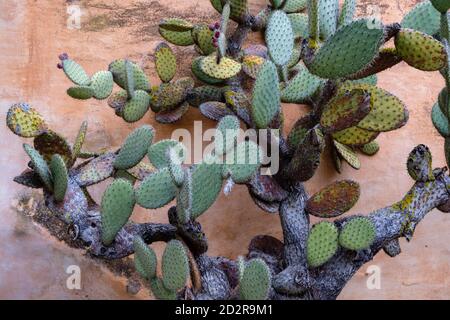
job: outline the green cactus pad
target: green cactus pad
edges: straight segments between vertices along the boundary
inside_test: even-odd
[[[438,103],[437,103],[433,106],[431,114],[432,122],[435,127],[440,134],[444,137],[450,137],[450,133],[449,122],[448,118],[442,113],[441,108],[440,108]]]
[[[345,223],[340,233],[339,238],[339,244],[343,247],[347,249],[356,251],[366,249],[370,247],[375,240],[376,232],[374,223],[370,219],[366,217],[356,217]]]
[[[168,168],[164,168],[145,178],[139,186],[136,191],[136,198],[137,202],[141,207],[149,209],[154,209],[159,208],[164,206],[174,199],[177,191],[176,186],[173,181],[170,173]]]
[[[240,298],[244,300],[264,300],[268,298],[269,290],[271,286],[271,274],[270,270],[267,265],[263,260],[258,258],[250,260],[245,266],[243,273],[239,281],[239,288]]]
[[[159,32],[162,37],[169,42],[176,45],[181,46],[188,46],[194,44],[194,41],[192,35],[191,30],[183,31],[174,31],[163,28],[160,25],[159,30]]]
[[[270,61],[266,61],[259,72],[253,88],[252,113],[252,119],[258,129],[268,128],[271,122],[272,122],[276,115],[280,113],[280,94],[278,73],[275,65]]]
[[[360,161],[356,153],[349,146],[342,144],[335,140],[333,142],[336,149],[340,156],[355,169],[360,169],[361,165]]]
[[[164,29],[170,31],[179,31],[177,32],[189,31],[193,29],[194,25],[188,21],[180,18],[168,18],[160,21],[159,26],[159,28]]]
[[[197,87],[192,90],[191,91],[187,98],[187,102],[194,107],[199,107],[202,103],[214,101],[217,102],[223,102],[223,89],[213,86],[207,85]]]
[[[338,248],[338,238],[339,236],[337,227],[333,223],[324,221],[319,223],[315,224],[310,231],[307,243],[307,259],[309,267],[314,268],[318,267],[326,263],[330,259],[331,259],[336,252]]]
[[[125,64],[125,59],[120,59],[112,62],[109,66],[109,70],[113,75],[114,82],[122,88],[126,90],[127,84],[127,76]],[[150,85],[147,77],[141,68],[136,64],[132,62],[128,62],[132,65],[134,78],[134,89],[138,90],[149,91]]]
[[[309,25],[309,34],[312,40],[315,42],[320,39],[319,38],[319,0],[308,0],[307,9],[307,11],[309,19],[308,23]]]
[[[112,73],[109,71],[99,71],[92,76],[92,81],[90,87],[93,89],[95,98],[101,100],[108,98],[111,94],[113,89],[114,82]]]
[[[125,60],[125,89],[127,93],[128,98],[132,99],[135,95],[135,85],[133,67],[132,62],[128,61],[130,60]]]
[[[73,157],[71,148],[69,144],[65,138],[56,133],[52,131],[48,131],[37,136],[34,140],[34,147],[44,158],[49,164],[54,153],[55,154],[59,154],[64,160],[66,164],[70,164]]]
[[[162,82],[168,82],[173,79],[176,72],[177,63],[176,58],[172,50],[166,43],[162,42],[156,47],[155,52],[155,60],[156,70]]]
[[[361,70],[369,64],[378,54],[380,46],[383,44],[384,32],[384,28],[377,28],[372,22],[367,19],[362,19],[353,22],[341,28],[332,36],[328,40],[317,52],[313,60],[307,66],[310,72],[322,78],[334,79],[347,76],[355,73]]]
[[[53,190],[53,183],[50,171],[46,161],[44,159],[39,153],[37,150],[27,144],[24,144],[23,147],[26,153],[27,153],[30,158],[33,165],[34,171],[37,173],[47,189],[51,191]]]
[[[331,218],[339,216],[350,210],[357,202],[360,196],[360,187],[358,183],[350,180],[345,180],[341,181],[337,181],[329,185],[313,195],[312,197],[308,199],[306,206],[306,211],[310,214],[322,218]]]
[[[241,184],[246,183],[254,176],[261,165],[261,161],[262,155],[260,147],[255,143],[251,141],[245,141],[237,145],[236,150],[231,150],[232,153],[231,164],[228,160],[228,155],[224,162],[224,168],[223,168],[225,175],[229,174],[235,183]]]
[[[443,44],[431,36],[416,30],[408,29],[403,29],[395,36],[395,45],[397,50],[397,54],[407,63],[413,67],[423,71],[436,71],[441,69],[447,65],[447,55]]]
[[[429,35],[434,35],[438,33],[440,29],[440,13],[434,7],[430,1],[424,1],[418,3],[403,19],[401,23],[402,27],[412,29],[423,32]]]
[[[265,41],[267,45],[270,57],[276,65],[281,66],[286,65],[290,59],[293,50],[294,42],[294,34],[292,28],[291,23],[286,13],[280,10],[275,10],[277,11],[273,11],[269,18],[268,24],[265,33]]]
[[[220,63],[217,63],[217,58],[215,54],[208,56],[203,58],[200,62],[200,67],[203,72],[210,77],[217,79],[221,79],[223,80],[228,79],[236,75],[241,69],[241,64],[227,57],[223,57],[220,59]]]
[[[319,27],[321,38],[326,39],[333,35],[336,31],[338,21],[339,13],[339,1],[333,0],[319,0]]]
[[[117,169],[128,169],[133,167],[139,163],[143,158],[146,154],[151,144],[154,135],[154,131],[152,127],[148,125],[143,126],[135,130],[128,136],[120,150],[114,162],[114,167]]]
[[[302,141],[308,132],[317,124],[315,120],[310,116],[309,117],[308,115],[301,118],[295,123],[288,136],[288,144],[295,150],[297,147]]]
[[[225,154],[229,149],[233,148],[237,140],[239,132],[240,126],[239,119],[233,115],[229,115],[222,118],[218,124],[216,131],[214,142],[216,147],[214,148],[215,154],[219,156]]]
[[[228,116],[232,116],[235,114],[234,113],[230,108],[229,109],[225,103],[212,101],[213,102],[206,102],[201,104],[199,108],[201,113],[206,117],[212,120],[216,121],[220,121],[223,117]]]
[[[65,196],[68,184],[68,174],[65,162],[61,156],[55,153],[52,157],[50,165],[50,169],[53,180],[53,193],[56,201],[63,201]]]
[[[432,5],[439,11],[442,13],[447,13],[447,12],[450,8],[450,2],[447,0],[431,0]]]
[[[94,96],[95,92],[93,88],[89,86],[75,86],[68,89],[67,90],[67,94],[71,97],[75,99],[82,100],[86,100],[91,98]]]
[[[63,69],[68,78],[74,83],[80,86],[89,86],[91,82],[90,78],[83,68],[77,63],[71,59],[67,59],[62,61]]]
[[[184,146],[178,141],[169,139],[164,139],[166,140],[161,140],[155,144],[154,144],[149,147],[147,155],[150,161],[156,168],[160,169],[168,167],[168,152],[171,148],[176,147],[181,149],[179,150],[184,150]]]
[[[130,123],[135,122],[143,118],[143,117],[148,110],[150,106],[150,97],[147,92],[140,90],[134,91],[134,97],[126,102],[122,112],[122,116],[124,120]]]
[[[114,172],[114,168],[113,163],[115,159],[116,155],[112,153],[107,153],[90,161],[86,164],[80,167],[74,177],[77,184],[83,187],[92,185],[100,182],[112,176]]]
[[[214,31],[210,30],[207,24],[197,24],[192,31],[192,36],[194,40],[194,41],[200,50],[202,55],[209,55],[213,53],[216,49],[213,44],[212,39],[214,35]]]
[[[208,84],[218,84],[222,82],[224,81],[222,79],[218,79],[211,77],[204,72],[203,72],[201,68],[201,64],[203,59],[206,58],[201,56],[194,59],[192,62],[191,68],[192,72],[195,76],[197,78],[201,81]]]
[[[189,274],[189,264],[187,256],[185,249],[183,245],[180,241],[176,240],[170,240],[167,244],[164,252],[162,258],[162,280],[165,287],[171,290],[176,291],[184,287],[188,278]]]
[[[288,82],[286,86],[281,92],[281,101],[288,103],[306,103],[318,90],[325,80],[322,79],[310,73],[308,69],[303,65],[301,65],[298,73],[293,79]]]
[[[15,134],[22,137],[27,138],[34,137],[45,132],[48,128],[48,127],[43,118],[36,110],[26,103],[18,103],[11,106],[8,111],[6,118],[6,122],[9,129]]]
[[[374,155],[379,151],[380,147],[378,143],[379,142],[373,141],[369,143],[364,145],[360,148],[361,152],[369,156],[373,156]]]
[[[88,126],[88,122],[87,121],[83,121],[81,125],[74,143],[72,149],[72,162],[75,162],[78,157],[80,153],[85,140]]]
[[[127,181],[123,179],[118,179],[109,185],[102,196],[101,207],[102,233],[102,240],[103,244],[108,245],[112,244],[117,234],[120,230],[127,222],[132,213],[135,203],[134,191],[132,185]]]
[[[165,287],[162,280],[160,278],[156,277],[150,280],[150,287],[152,292],[155,297],[156,298],[160,300],[176,300],[177,296],[176,291],[170,290],[166,288]]]
[[[231,9],[230,14],[230,18],[235,21],[237,22],[241,22],[242,20],[246,15],[248,11],[248,5],[247,0],[229,0]]]
[[[446,116],[448,116],[448,105],[449,107],[448,92],[446,87],[442,89],[439,95],[438,103],[442,113]]]
[[[324,108],[320,121],[321,126],[325,132],[336,132],[356,125],[364,118],[368,115],[371,110],[370,101],[370,94],[366,91],[362,89],[349,91],[342,94],[338,94],[327,103]]]
[[[194,166],[192,174],[192,191],[193,195],[192,210],[192,218],[195,219],[207,210],[216,200],[222,188],[222,165],[214,163],[208,163],[204,162]]]
[[[256,79],[258,73],[265,61],[265,59],[259,56],[245,55],[242,61],[242,69],[245,73],[247,75],[252,79]]]
[[[348,24],[352,22],[356,11],[356,5],[357,1],[355,0],[345,0],[345,1],[342,7],[338,22],[338,26],[340,27]]]
[[[309,37],[309,35],[308,16],[306,14],[302,13],[292,13],[287,15],[291,23],[292,29],[294,36],[294,38],[300,38],[305,39]]]
[[[284,3],[283,7],[282,5],[282,10],[288,13],[293,13],[298,12],[305,9],[307,6],[307,0],[286,0]]]
[[[134,257],[134,261],[136,269],[140,275],[144,278],[148,280],[155,278],[156,276],[157,258],[155,253],[152,248],[147,245],[142,239],[142,238],[138,236],[134,238],[133,245],[135,253]]]
[[[188,222],[191,218],[192,206],[193,197],[192,190],[192,178],[191,171],[192,170],[188,169],[184,171],[184,175],[183,182],[181,186],[177,195],[177,218],[179,223],[184,224]]]
[[[175,184],[179,187],[183,183],[185,174],[184,169],[182,165],[183,161],[185,160],[186,150],[182,144],[180,144],[175,147],[170,149],[168,153],[169,169],[170,173]],[[177,149],[180,146],[182,146],[182,150]]]
[[[369,85],[376,86],[378,82],[378,78],[376,74],[360,79],[356,80],[353,80],[349,81],[353,84],[364,84]]]

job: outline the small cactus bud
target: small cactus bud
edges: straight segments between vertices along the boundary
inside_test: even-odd
[[[217,30],[220,29],[220,23],[218,22],[216,22],[214,26],[216,30],[217,28]]]
[[[59,55],[58,58],[62,61],[67,60],[69,58],[67,53],[63,53]]]
[[[208,26],[211,31],[214,31],[215,29],[215,25],[213,24],[211,24]]]
[[[57,66],[58,69],[63,69],[63,65],[60,63],[58,63]]]
[[[215,39],[219,38],[220,34],[219,30],[218,32],[217,30],[214,34],[214,38],[217,38]]]

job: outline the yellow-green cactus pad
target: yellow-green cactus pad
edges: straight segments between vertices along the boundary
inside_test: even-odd
[[[282,8],[282,10],[288,13],[291,13],[298,12],[305,9],[307,6],[307,0],[286,0],[283,5]]]
[[[318,267],[322,265],[332,258],[336,252],[338,248],[338,236],[339,236],[337,227],[333,223],[324,221],[319,223],[315,224],[310,231],[307,243],[307,259],[309,267],[314,268]]]
[[[168,82],[173,79],[176,72],[177,63],[176,58],[172,50],[166,43],[162,42],[156,47],[155,52],[155,60],[156,70],[162,82]]]
[[[111,94],[113,89],[114,82],[112,73],[109,71],[99,71],[92,76],[91,83],[90,87],[93,89],[95,98],[101,100],[108,98]]]
[[[174,31],[163,28],[159,27],[159,32],[162,37],[169,42],[176,45],[181,46],[188,46],[194,44],[194,39],[193,39],[191,30],[181,31]]]
[[[168,18],[160,21],[159,26],[159,28],[171,31],[179,31],[177,32],[189,31],[193,29],[194,25],[188,21],[180,18]]]
[[[150,104],[152,111],[157,112],[164,111],[168,111],[172,110],[185,100],[188,92],[188,89],[178,83],[164,83],[159,86],[152,87]]]
[[[127,222],[132,213],[135,203],[134,191],[132,185],[127,180],[121,179],[116,180],[108,186],[103,195],[101,203],[102,240],[103,244],[108,245],[112,244],[117,234]]]
[[[50,169],[53,180],[53,191],[54,197],[56,201],[60,201],[64,200],[64,199],[68,185],[68,174],[67,170],[66,165],[63,158],[57,154],[53,154],[50,164]]]
[[[147,152],[152,142],[154,134],[154,131],[152,127],[148,125],[145,125],[141,127],[136,129],[127,137],[118,154],[114,162],[114,167],[117,169],[123,169],[125,170],[133,167],[139,163],[143,159]]]
[[[49,191],[53,190],[53,183],[50,171],[46,161],[44,159],[39,153],[39,152],[29,145],[28,144],[24,144],[23,146],[25,151],[28,155],[30,158],[33,165],[34,171],[38,174],[40,179],[41,179],[45,186]]]
[[[350,180],[345,180],[341,181],[337,181],[329,185],[313,195],[307,202],[306,207],[306,211],[310,214],[322,218],[330,218],[339,216],[347,212],[355,205],[359,198],[360,194],[360,187],[358,183]]]
[[[67,94],[71,97],[75,99],[81,100],[85,100],[89,99],[93,97],[95,93],[94,89],[90,86],[75,86],[68,89],[67,90]]]
[[[78,133],[72,148],[72,162],[76,161],[80,153],[85,140],[88,126],[88,122],[87,121],[83,121],[81,125]]]
[[[446,60],[447,56],[444,46],[441,42],[435,39],[431,36],[416,30],[408,29],[403,29],[395,36],[395,45],[397,50],[397,54],[407,63],[415,68],[424,71],[436,71],[441,69],[446,66],[447,62]]]
[[[241,64],[236,61],[226,57],[222,57],[220,60],[220,63],[217,63],[217,56],[214,54],[203,58],[200,63],[200,67],[203,72],[207,75],[213,78],[225,80],[234,76],[241,70]]]
[[[172,179],[170,172],[168,168],[164,168],[150,175],[144,179],[136,190],[136,198],[137,202],[141,207],[149,209],[156,209],[164,206],[174,199],[177,192],[177,188]]]
[[[366,249],[370,247],[375,240],[376,232],[374,223],[369,218],[365,217],[357,217],[352,219],[345,223],[340,233],[339,238],[339,244],[343,247],[347,249],[356,251]]]
[[[123,116],[124,120],[130,123],[135,122],[141,119],[145,114],[148,110],[150,106],[150,97],[147,92],[140,90],[134,91],[134,97],[127,101],[123,109],[122,118]]]
[[[18,103],[11,106],[8,111],[6,118],[6,122],[9,129],[15,134],[22,137],[27,138],[34,137],[45,132],[48,128],[47,124],[43,118],[36,110],[26,103]]]
[[[196,57],[192,62],[191,69],[196,78],[203,82],[207,83],[208,84],[218,84],[222,82],[224,81],[222,79],[218,79],[211,77],[201,70],[201,64],[202,60],[206,57]]]
[[[244,56],[242,62],[242,70],[250,77],[254,79],[256,79],[258,73],[261,67],[264,63],[266,61],[262,57],[250,55]]]
[[[34,147],[44,158],[50,164],[51,159],[54,154],[59,154],[64,160],[66,164],[70,164],[73,158],[72,153],[71,147],[65,138],[56,133],[52,131],[48,131],[38,136],[34,139]]]
[[[66,59],[62,61],[63,69],[68,78],[74,83],[80,86],[89,86],[91,82],[90,78],[83,68],[77,63],[74,61],[70,59]]]
[[[334,140],[334,145],[337,151],[341,157],[355,169],[360,169],[361,165],[360,161],[356,153],[349,147],[345,145],[338,142],[338,141]]]
[[[182,243],[178,240],[172,240],[167,243],[164,253],[162,257],[162,279],[164,286],[168,289],[176,291],[183,288],[185,285],[189,275],[189,263],[185,249]]]
[[[213,44],[212,39],[214,35],[214,31],[210,30],[207,24],[197,24],[192,31],[192,34],[194,41],[200,50],[201,54],[204,55],[209,55],[213,53],[216,49],[216,48]]]
[[[374,140],[379,136],[379,132],[372,131],[366,130],[355,126],[350,128],[339,131],[332,134],[333,138],[337,141],[343,144],[353,146],[361,146],[366,144]]]
[[[373,141],[367,144],[366,144],[360,148],[360,151],[365,154],[369,156],[373,156],[374,155],[379,151],[380,147],[377,141]]]

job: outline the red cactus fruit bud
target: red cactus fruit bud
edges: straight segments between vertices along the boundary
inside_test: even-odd
[[[217,38],[215,39],[219,38],[220,34],[220,32],[216,31],[214,34],[214,38]]]
[[[58,63],[57,66],[58,69],[63,69],[63,65],[60,63]]]
[[[63,53],[59,55],[58,58],[62,61],[66,60],[67,58],[68,60],[68,55],[67,53]]]

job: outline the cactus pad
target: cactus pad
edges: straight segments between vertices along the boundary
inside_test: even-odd
[[[134,191],[132,185],[127,181],[123,179],[116,180],[108,186],[103,195],[101,203],[102,236],[102,243],[109,246],[115,239],[116,235],[127,222],[132,213],[135,203]]]
[[[301,118],[295,123],[288,136],[288,143],[291,148],[296,149],[299,144],[300,144],[307,134],[316,124],[316,122],[312,116],[307,115]]]
[[[189,104],[186,102],[181,103],[176,109],[167,111],[162,111],[156,114],[155,117],[156,121],[160,123],[167,124],[173,123],[177,121],[182,118],[182,117],[189,109]]]
[[[44,159],[39,153],[37,150],[27,144],[24,144],[23,146],[26,153],[27,153],[30,158],[34,168],[34,171],[37,173],[47,189],[49,190],[53,190],[53,183],[50,171],[46,161]]]
[[[71,148],[68,142],[63,137],[53,131],[49,131],[44,133],[37,136],[34,140],[34,147],[44,158],[49,164],[54,153],[55,154],[59,154],[64,160],[67,164],[71,163],[73,157]]]
[[[442,13],[446,13],[450,8],[450,2],[447,0],[431,0],[432,5],[439,11]]]
[[[244,57],[242,61],[242,69],[245,73],[247,75],[252,79],[256,79],[258,73],[265,61],[265,59],[261,57],[257,56],[248,55]]]
[[[309,37],[308,17],[306,14],[302,13],[292,13],[287,15],[291,23],[292,29],[294,36],[294,38],[300,38],[305,39]]]
[[[214,54],[203,58],[200,62],[200,67],[203,72],[210,77],[217,79],[222,79],[222,80],[230,78],[236,75],[241,69],[241,64],[227,57],[223,57],[220,59],[220,63],[217,63],[217,58]]]
[[[133,167],[139,163],[143,158],[146,154],[151,144],[154,135],[154,131],[152,127],[148,125],[145,125],[135,130],[128,136],[120,150],[114,162],[114,167],[117,169],[128,169]]]
[[[83,121],[81,125],[78,133],[72,148],[72,162],[75,162],[78,157],[80,153],[86,137],[87,129],[88,125],[87,121]]]
[[[433,124],[440,134],[444,137],[450,137],[450,133],[449,122],[448,118],[442,113],[441,108],[440,108],[438,103],[436,103],[433,107],[432,109],[431,116]]]
[[[157,258],[155,253],[152,248],[147,245],[142,239],[141,237],[135,237],[133,242],[134,252],[135,250],[134,260],[136,269],[140,275],[144,278],[148,280],[155,278],[156,276]]]
[[[183,245],[180,241],[176,240],[170,240],[167,244],[162,257],[162,273],[163,275],[162,280],[165,287],[171,290],[177,291],[185,286],[187,279],[189,275],[189,264],[187,256],[185,249]]]
[[[176,45],[181,46],[188,46],[194,44],[194,40],[192,36],[191,30],[183,31],[176,31],[170,30],[163,28],[160,25],[159,30],[159,32],[162,37],[169,42]]]
[[[428,1],[419,2],[403,19],[401,23],[402,27],[412,29],[423,32],[429,35],[434,35],[438,33],[440,29],[440,13],[434,7],[431,2],[427,0]]]
[[[271,61],[266,61],[259,72],[254,85],[252,105],[252,119],[256,126],[256,127],[260,129],[268,127],[275,117],[280,111],[280,97],[279,80],[276,66]]]
[[[171,148],[175,147],[179,148],[184,149],[184,147],[179,141],[168,139],[164,139],[166,140],[161,140],[155,144],[154,144],[149,147],[147,155],[150,161],[156,168],[160,169],[168,167],[168,152]]]
[[[377,138],[380,132],[371,131],[359,128],[354,126],[350,128],[339,131],[332,134],[333,138],[337,141],[343,144],[353,146],[361,146],[371,142]]]
[[[30,169],[27,169],[18,176],[14,177],[13,181],[17,183],[25,186],[31,188],[39,189],[44,187],[43,183],[40,178],[38,174],[34,171]]]
[[[356,153],[349,147],[345,145],[338,142],[338,141],[334,140],[334,145],[337,151],[341,157],[355,169],[360,169],[361,165],[360,161]]]
[[[307,5],[308,0],[285,0],[283,5],[282,10],[288,13],[291,13],[298,12],[305,9]]]
[[[74,177],[77,184],[83,187],[89,186],[100,182],[112,176],[114,172],[114,168],[113,163],[115,159],[116,155],[112,153],[106,153],[90,161],[86,164],[80,167]]]
[[[94,96],[95,92],[93,88],[89,86],[75,86],[68,89],[67,90],[67,94],[71,97],[75,99],[82,100],[86,100],[91,98]]]
[[[80,65],[74,61],[69,59],[66,59],[62,61],[63,69],[68,78],[74,83],[80,86],[89,86],[91,82],[90,78],[83,68]]]
[[[127,85],[127,76],[125,64],[125,59],[120,59],[112,62],[109,66],[109,70],[113,75],[114,80],[121,88],[126,89]],[[136,64],[132,62],[129,62],[132,66],[133,71],[134,87],[135,90],[139,90],[148,91],[150,87],[150,85],[147,77],[140,67]]]
[[[50,164],[50,169],[53,180],[53,186],[54,196],[56,201],[60,201],[64,200],[68,184],[68,174],[65,162],[61,156],[55,153],[52,157]]]
[[[178,222],[184,224],[188,222],[191,218],[192,204],[193,195],[192,194],[192,180],[191,171],[192,170],[188,169],[184,171],[183,184],[182,182],[181,186],[177,195],[177,200],[176,198],[177,205],[176,209]]]
[[[168,168],[164,168],[150,175],[143,180],[139,186],[136,191],[136,198],[137,202],[141,207],[149,209],[154,209],[159,208],[164,206],[174,199],[177,191],[176,186],[173,181],[170,173]]]
[[[374,223],[370,219],[366,217],[357,217],[352,219],[345,223],[340,233],[339,238],[339,244],[343,247],[347,249],[356,251],[366,249],[370,247],[375,240],[376,232]]]
[[[288,103],[306,103],[308,99],[312,97],[316,93],[320,87],[324,82],[324,80],[310,73],[308,69],[303,65],[301,65],[298,73],[293,79],[288,82],[286,86],[281,92],[281,101]]]
[[[292,28],[291,23],[286,13],[280,10],[275,10],[277,11],[273,11],[269,18],[268,24],[265,33],[265,41],[267,45],[270,57],[276,65],[281,66],[286,65],[290,59],[293,50],[294,42],[294,34]]]
[[[101,100],[108,98],[111,94],[113,89],[114,82],[112,73],[109,71],[99,71],[92,76],[92,79],[90,87],[93,89],[95,98]]]
[[[263,260],[258,258],[250,260],[245,266],[239,282],[239,288],[240,298],[246,300],[263,300],[267,299],[271,285],[271,273],[267,265]]]
[[[214,37],[214,31],[210,30],[207,24],[198,24],[200,25],[196,25],[192,31],[192,36],[202,55],[209,55],[213,53],[216,49],[213,44],[212,41],[213,35]]]
[[[431,36],[416,30],[408,29],[403,29],[395,36],[395,45],[397,50],[397,54],[407,63],[413,67],[423,71],[436,71],[441,69],[447,65],[447,57],[444,46],[441,42],[435,39]]]
[[[380,148],[379,144],[375,141],[369,142],[371,143],[366,144],[360,148],[361,152],[367,155],[372,156],[376,154],[379,150]]]
[[[332,183],[315,194],[307,201],[306,210],[309,214],[322,218],[330,218],[339,216],[347,212],[355,205],[359,198],[360,194],[360,187],[358,183],[350,180],[344,180]]]
[[[180,32],[189,31],[193,29],[194,25],[188,21],[183,19],[177,18],[168,18],[160,21],[159,26],[159,28],[171,31],[176,31]]]
[[[166,288],[165,287],[162,280],[160,278],[156,277],[150,280],[150,287],[152,292],[155,297],[156,298],[162,300],[176,300],[177,294],[176,296],[176,291],[170,290]]]
[[[430,151],[428,147],[422,144],[415,147],[410,153],[408,157],[407,164],[407,169],[409,174],[415,181],[424,182],[435,180],[435,177],[433,173],[432,162],[432,156]],[[446,142],[445,149],[447,153],[447,140]]]
[[[220,121],[223,117],[231,115],[234,115],[234,112],[230,109],[229,109],[225,103],[212,101],[213,102],[206,102],[201,104],[199,108],[201,113],[206,117],[212,120],[216,121]]]
[[[42,116],[32,107],[25,103],[18,103],[11,106],[8,111],[6,119],[7,125],[11,131],[15,134],[25,138],[34,137],[45,132],[48,128],[46,123]]]
[[[313,60],[307,64],[308,69],[314,74],[323,78],[335,79],[356,73],[372,62],[373,59],[378,55],[379,49],[383,42],[384,33],[383,28],[373,27],[373,23],[366,19],[362,19],[353,22],[341,28],[332,36],[328,40],[317,52]]]
[[[356,10],[356,0],[345,0],[345,1],[342,7],[340,15],[338,21],[338,27],[343,26],[348,24],[353,20]]]
[[[162,82],[168,82],[173,79],[176,72],[176,58],[170,47],[165,43],[160,43],[155,50],[155,60],[156,70]]]
[[[158,86],[152,88],[151,99],[151,105],[152,111],[157,112],[164,111],[168,111],[172,110],[184,101],[187,95],[189,89],[185,85],[187,84],[178,81],[174,83],[164,83]]]
[[[319,13],[319,27],[321,38],[326,39],[333,35],[336,31],[337,26],[338,22],[339,10],[339,1],[331,0],[320,0],[318,9]]]
[[[150,97],[147,92],[140,90],[136,90],[134,94],[133,98],[132,98],[126,102],[124,107],[122,113],[124,120],[130,123],[135,122],[141,119],[145,114],[148,110],[150,105]]]
[[[123,115],[123,111],[127,102],[128,98],[128,94],[125,90],[121,90],[117,92],[116,92],[109,97],[108,101],[108,105],[115,110],[116,115],[120,116],[121,118]]]
[[[320,266],[327,262],[336,252],[338,248],[338,238],[339,236],[337,227],[333,223],[324,221],[319,223],[315,224],[310,231],[307,243],[307,258],[308,264],[311,268],[315,268]]]
[[[206,58],[207,57],[196,57],[192,62],[191,68],[192,72],[199,80],[208,84],[217,84],[223,82],[223,80],[222,79],[218,79],[211,77],[204,72],[202,71],[201,66],[202,60]]]
[[[187,98],[189,104],[194,107],[199,107],[202,103],[207,102],[214,101],[219,102],[223,101],[223,90],[214,86],[205,85],[203,86],[197,87],[192,90],[191,91]]]
[[[225,154],[229,149],[233,148],[236,142],[239,133],[240,125],[239,121],[237,117],[233,115],[229,115],[222,118],[218,124],[216,131],[214,140],[215,146],[214,151],[215,149],[215,154],[219,156]]]
[[[237,145],[232,155],[235,158],[231,158],[231,163],[228,162],[228,155],[223,168],[225,174],[229,174],[235,183],[242,184],[247,182],[255,175],[261,164],[261,160],[262,156],[260,148],[257,144],[251,141],[244,141]]]

